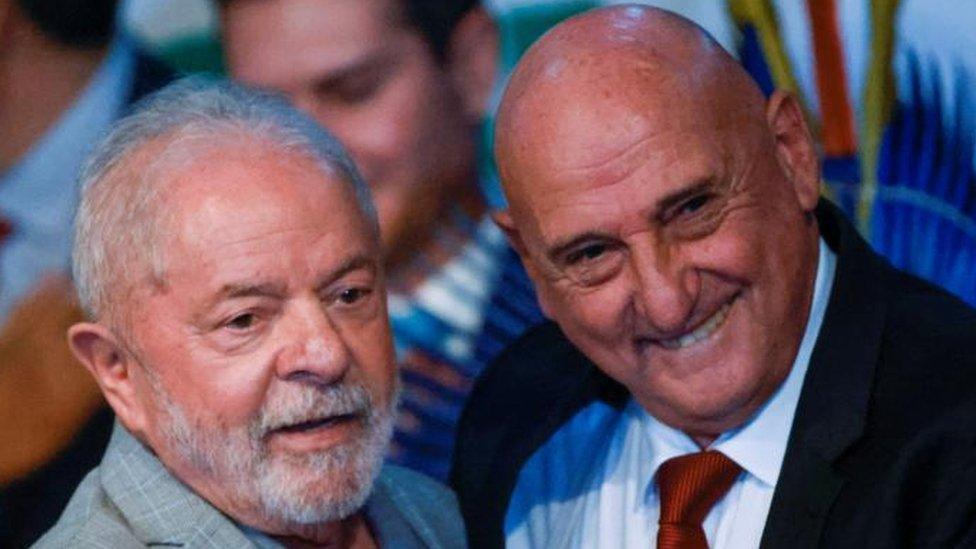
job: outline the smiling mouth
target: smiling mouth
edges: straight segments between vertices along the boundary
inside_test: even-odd
[[[272,433],[290,434],[297,433],[302,433],[327,428],[344,424],[358,420],[359,416],[355,414],[343,414],[339,415],[324,418],[318,418],[290,425],[279,427],[273,430]]]
[[[732,300],[722,306],[708,319],[697,328],[691,332],[677,338],[669,339],[662,339],[657,342],[666,349],[673,350],[685,348],[695,344],[706,339],[714,333],[722,326],[729,315],[732,304]]]

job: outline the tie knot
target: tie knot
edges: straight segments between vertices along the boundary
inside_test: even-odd
[[[669,459],[660,466],[655,477],[658,486],[660,499],[660,524],[668,524],[692,526],[698,528],[711,508],[729,489],[742,469],[736,463],[720,452],[714,451],[705,451]]]

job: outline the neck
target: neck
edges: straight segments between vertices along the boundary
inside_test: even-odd
[[[704,450],[708,448],[718,437],[718,435],[699,435],[689,434],[690,437],[700,449]]]
[[[0,22],[0,135],[5,136],[0,142],[0,173],[4,172],[19,160],[30,148],[59,118],[67,110],[87,84],[107,53],[107,47],[88,49],[71,48],[57,43],[47,37],[13,5],[9,5]]]
[[[357,513],[345,519],[320,525],[315,525],[300,527],[293,535],[275,536],[275,539],[290,549],[325,548],[375,549],[377,545],[362,513]]]

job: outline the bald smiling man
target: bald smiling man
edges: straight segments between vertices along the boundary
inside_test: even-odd
[[[837,209],[820,197],[820,166],[797,100],[782,91],[765,98],[741,67],[696,26],[672,14],[648,7],[618,6],[580,15],[551,30],[521,61],[506,90],[498,119],[496,153],[510,209],[495,216],[524,262],[550,322],[523,338],[484,374],[463,417],[453,476],[474,546],[555,547],[663,547],[952,546],[976,544],[976,437],[973,433],[976,359],[970,349],[976,335],[976,313],[940,290],[896,271],[874,254]]]

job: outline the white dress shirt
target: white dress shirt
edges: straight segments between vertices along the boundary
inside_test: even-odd
[[[684,433],[659,422],[632,399],[622,411],[598,401],[582,409],[534,453],[520,472],[504,522],[507,547],[576,548],[580,547],[645,548],[653,546],[658,527],[659,503],[654,476],[661,463],[676,456],[701,451],[694,441]],[[727,494],[715,504],[702,525],[711,548],[758,548],[774,492],[809,360],[821,326],[834,276],[836,257],[821,240],[813,300],[802,341],[789,375],[770,399],[746,425],[721,435],[709,448],[722,452],[744,469]]]

